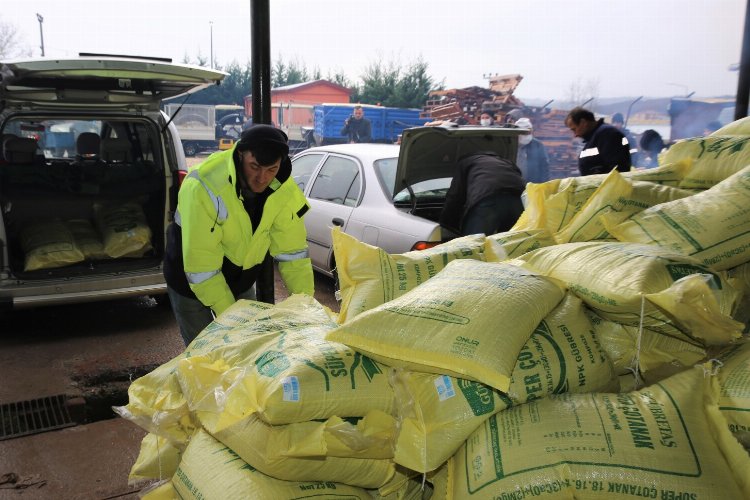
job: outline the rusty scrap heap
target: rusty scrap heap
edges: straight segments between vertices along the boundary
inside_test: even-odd
[[[486,110],[492,112],[499,123],[504,123],[509,112],[518,109],[522,115],[530,118],[534,127],[534,136],[545,145],[550,161],[550,178],[560,178],[578,175],[577,162],[578,150],[574,144],[572,135],[564,123],[568,110],[551,109],[546,106],[537,107],[527,106],[513,94],[523,77],[518,74],[490,76],[488,89],[475,86],[458,89],[435,90],[430,93],[420,117],[436,120],[447,120],[454,121],[464,115],[470,124],[478,124],[479,115]]]

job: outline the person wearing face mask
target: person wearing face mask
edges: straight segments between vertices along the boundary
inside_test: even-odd
[[[533,126],[531,121],[527,118],[520,118],[514,124],[519,128],[529,130],[528,134],[520,135],[518,139],[519,143],[518,153],[516,162],[520,169],[524,178],[529,182],[538,183],[542,183],[549,180],[549,161],[545,146],[537,139],[533,137]]]
[[[283,281],[290,293],[304,293],[312,296],[314,291],[312,266],[309,258],[303,216],[310,209],[307,201],[291,175],[291,164],[286,134],[272,126],[258,124],[246,129],[232,149],[212,154],[202,163],[191,169],[180,188],[174,222],[168,226],[164,273],[170,300],[183,340],[187,345],[218,315],[239,299],[255,299],[255,283],[266,255],[269,251],[276,262]]]
[[[480,118],[480,125],[483,126],[490,126],[494,125],[494,114],[491,112],[493,111],[485,110],[481,113]]]

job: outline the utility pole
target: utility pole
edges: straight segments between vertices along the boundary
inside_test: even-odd
[[[213,46],[213,21],[209,21],[210,27],[210,66],[212,70],[214,67]]]
[[[45,55],[44,47],[43,32],[43,16],[38,13],[36,14],[39,24],[40,28],[40,32],[41,46],[40,44],[41,52],[41,56],[44,57]]]

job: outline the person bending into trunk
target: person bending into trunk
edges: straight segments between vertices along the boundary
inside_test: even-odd
[[[175,220],[168,228],[164,272],[171,304],[186,346],[218,315],[239,299],[255,299],[255,282],[268,251],[277,263],[282,278],[290,293],[314,294],[313,273],[308,253],[303,217],[309,208],[307,201],[292,177],[286,134],[272,126],[257,124],[247,129],[232,149],[213,154],[189,172],[180,189]]]
[[[440,219],[440,224],[450,230],[462,235],[482,233],[489,235],[510,230],[524,210],[521,198],[526,183],[519,168],[512,162],[498,156],[492,152],[480,152],[463,156],[459,160],[446,197],[446,201]]]

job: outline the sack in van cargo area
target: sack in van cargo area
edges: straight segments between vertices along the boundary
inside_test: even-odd
[[[68,227],[64,222],[57,220],[52,220],[30,224],[21,231],[20,237],[21,247],[24,253],[24,271],[32,271],[42,269],[56,268],[84,261],[84,255],[76,245],[73,235]]]
[[[74,219],[66,221],[68,227],[72,234],[77,247],[82,251],[86,260],[97,260],[109,258],[109,255],[104,251],[104,247],[100,235],[88,219]]]
[[[564,228],[554,235],[555,239],[558,243],[580,242],[615,238],[606,231],[600,217],[608,213],[608,220],[611,224],[623,221],[647,208],[666,202],[690,196],[693,192],[650,182],[629,180],[614,169],[604,180],[579,211]]]
[[[608,231],[620,241],[653,244],[690,256],[717,270],[725,270],[750,261],[750,218],[746,210],[750,203],[750,164],[747,167],[711,188],[687,198],[673,201],[652,207],[633,216],[630,220],[620,223],[605,216],[604,223]]]
[[[179,360],[176,371],[180,386],[191,409],[221,413],[221,426],[227,426],[254,414],[268,423],[276,425],[328,418],[332,416],[360,417],[375,409],[390,414],[393,404],[393,392],[388,381],[385,367],[343,344],[324,339],[326,334],[336,328],[335,318],[313,298],[302,294],[295,294],[249,321],[238,326],[225,333],[229,343],[199,354],[191,352],[190,356]]]
[[[126,257],[141,257],[148,251],[152,249],[151,238],[152,234],[142,208],[139,204],[132,202],[119,204],[102,204],[98,203],[94,205],[94,217],[97,228],[101,234],[106,254],[113,258]]]
[[[449,262],[445,268],[428,281],[398,298],[360,314],[326,335],[327,340],[343,343],[389,366],[466,378],[484,383],[502,391],[507,391],[513,366],[520,350],[539,323],[563,299],[564,291],[560,285],[537,274],[512,265],[464,259]]]
[[[562,302],[544,318],[521,350],[512,372],[510,385],[507,395],[477,382],[447,376],[399,370],[395,370],[392,380],[397,400],[396,406],[400,427],[395,454],[396,463],[418,472],[427,472],[437,468],[455,453],[465,440],[479,425],[493,414],[508,407],[555,394],[566,392],[591,392],[618,389],[619,385],[610,361],[602,350],[583,309],[582,301],[570,293]]]
[[[706,356],[706,349],[698,342],[690,342],[665,335],[648,329],[625,325],[604,319],[588,309],[587,313],[601,346],[612,362],[616,373],[620,375],[634,373],[651,383],[659,381],[654,377],[665,378],[663,374],[672,374],[686,369],[703,360]]]
[[[201,430],[195,435],[182,457],[179,467],[171,480],[180,499],[209,500],[242,500],[246,499],[269,500],[292,500],[316,498],[336,498],[356,500],[372,500],[371,495],[363,489],[348,485],[319,481],[285,481],[268,476],[245,463],[236,453]]]
[[[750,457],[731,434],[716,406],[718,387],[716,377],[705,376],[704,367],[699,366],[673,376],[661,383],[631,393],[566,394],[538,400],[497,413],[475,431],[451,460],[449,467],[453,498],[470,499],[533,498],[621,499],[644,498],[702,498],[731,499],[748,498],[750,494]]]
[[[698,339],[708,344],[726,344],[741,334],[743,325],[731,319],[730,315],[738,298],[738,292],[729,285],[724,272],[715,272],[695,259],[652,245],[612,242],[587,242],[562,244],[536,250],[510,261],[540,274],[563,282],[591,308],[598,314],[606,319],[631,326],[644,327],[685,340]]]
[[[691,165],[678,187],[690,189],[708,189],[750,165],[750,137],[744,136],[717,136],[712,134],[708,136],[683,139],[674,144],[659,157],[659,163],[669,163],[684,159],[693,160]]]
[[[341,303],[339,317],[341,323],[359,314],[400,296],[429,279],[443,269],[448,262],[457,259],[470,259],[485,260],[485,236],[480,234],[458,238],[426,250],[408,252],[401,254],[389,254],[381,249],[359,241],[336,227],[332,231],[333,246],[341,292]]]
[[[208,424],[206,429],[210,434],[228,447],[252,467],[272,477],[292,481],[332,481],[365,488],[378,488],[386,484],[395,474],[395,465],[391,459],[395,430],[395,421],[388,414],[373,414],[373,421],[369,423],[362,419],[359,426],[349,425],[337,417],[324,422],[306,422],[276,426],[272,426],[253,416],[237,422],[217,432],[212,432],[214,416],[198,411],[198,419]],[[361,446],[359,456],[357,450]]]
[[[721,392],[719,398],[719,409],[727,420],[731,432],[750,432],[750,339],[745,338],[743,342],[727,348],[715,358],[722,363],[719,369],[719,383],[721,387]]]
[[[514,258],[541,247],[551,246],[556,244],[550,233],[545,229],[530,229],[528,230],[512,230],[487,236],[487,241],[493,241],[501,245],[508,258]],[[487,261],[494,261],[494,255],[487,253]]]

